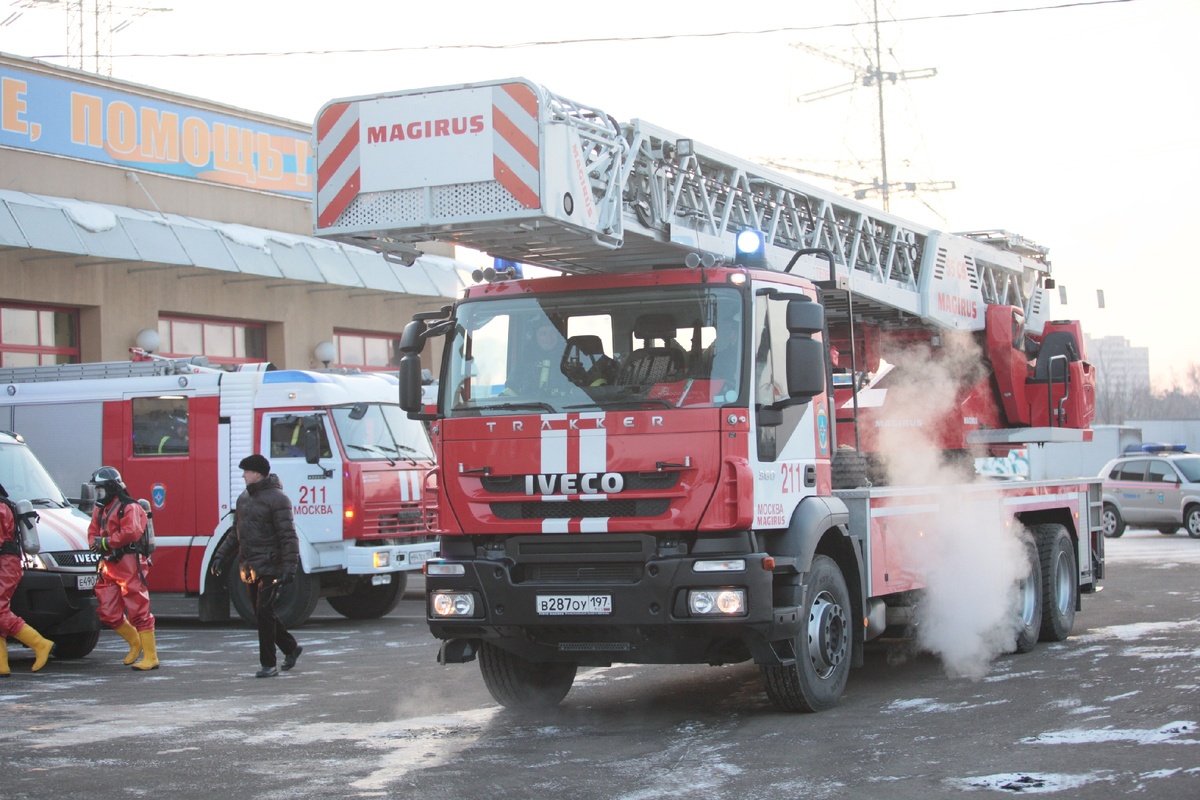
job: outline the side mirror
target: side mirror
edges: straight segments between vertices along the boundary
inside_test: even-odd
[[[428,326],[425,321],[414,319],[405,326],[401,336],[398,348],[401,353],[408,354],[419,354],[423,349],[425,341],[425,335]]]
[[[824,307],[818,303],[807,300],[794,299],[787,303],[786,321],[789,336],[786,346],[786,368],[789,397],[798,400],[808,400],[825,392],[825,346],[821,341],[812,338],[813,334],[822,333],[825,325]]]
[[[420,358],[416,352],[407,352],[401,359],[399,365],[399,404],[401,409],[411,414],[423,412],[422,395],[422,374]]]
[[[80,511],[89,515],[94,511],[96,504],[95,488],[93,484],[84,482],[81,486],[79,499],[77,505]]]

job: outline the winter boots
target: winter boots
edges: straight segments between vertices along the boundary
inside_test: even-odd
[[[126,618],[119,626],[112,629],[128,643],[130,648],[128,653],[123,659],[124,665],[132,665],[143,652],[143,646],[138,632]]]
[[[35,655],[35,661],[31,671],[36,672],[42,669],[49,657],[54,646],[53,642],[47,640],[29,625],[25,624],[16,634],[14,638],[34,651]]]
[[[155,629],[151,629],[139,632],[140,643],[144,653],[142,660],[132,666],[132,669],[137,670],[145,671],[157,669],[160,663],[156,652]]]

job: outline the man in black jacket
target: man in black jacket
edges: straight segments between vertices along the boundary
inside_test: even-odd
[[[284,654],[283,671],[293,668],[303,649],[275,615],[274,603],[282,587],[292,579],[299,562],[299,551],[291,501],[283,491],[278,477],[270,472],[269,460],[260,454],[252,454],[239,463],[247,487],[236,503],[234,535],[221,542],[212,559],[212,574],[219,576],[226,560],[237,545],[242,580],[246,583],[250,602],[256,609],[261,668],[255,675],[260,678],[275,677],[280,669],[276,664],[276,645]]]

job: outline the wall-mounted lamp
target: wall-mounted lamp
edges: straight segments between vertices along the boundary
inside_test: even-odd
[[[322,341],[315,347],[313,352],[316,359],[322,363],[327,368],[332,361],[337,357],[337,351],[335,345],[329,341]]]
[[[140,331],[136,336],[135,343],[139,348],[147,353],[153,353],[158,351],[160,344],[160,338],[158,332],[153,329],[148,328]]]

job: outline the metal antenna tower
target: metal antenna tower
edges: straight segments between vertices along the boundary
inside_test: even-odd
[[[854,91],[860,87],[874,87],[876,91],[879,134],[880,177],[870,182],[832,176],[797,166],[788,159],[776,159],[771,165],[801,173],[834,179],[851,186],[858,200],[877,193],[880,197],[883,210],[890,211],[890,195],[894,189],[907,192],[952,190],[956,187],[953,181],[929,182],[901,182],[893,183],[889,180],[884,97],[884,88],[887,83],[894,85],[899,82],[937,76],[936,67],[913,70],[884,71],[882,67],[882,52],[878,0],[873,0],[873,54],[865,53],[867,61],[866,65],[848,60],[803,43],[793,43],[792,46],[847,68],[853,73],[853,79],[846,83],[800,95],[797,100],[803,103],[821,100]]]
[[[109,0],[18,0],[9,5],[14,10],[0,22],[0,27],[14,24],[26,9],[38,9],[61,7],[65,10],[67,66],[108,76],[112,76],[112,50],[113,36],[131,25],[137,18],[153,13],[172,11],[170,7],[142,7],[118,5]]]

